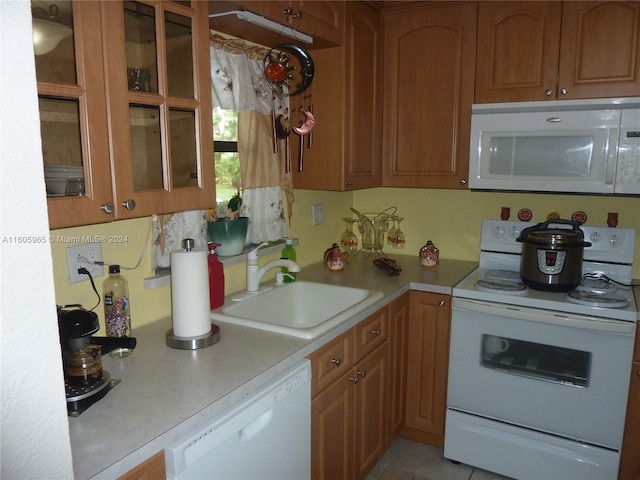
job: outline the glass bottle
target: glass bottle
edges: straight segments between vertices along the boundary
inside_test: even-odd
[[[289,259],[296,262],[296,252],[293,246],[291,239],[286,239],[285,246],[283,250],[282,249],[281,259]],[[288,268],[284,267],[281,267],[281,272],[285,274],[284,277],[284,283],[290,283],[295,281],[296,276],[296,272],[290,272]]]
[[[104,304],[106,333],[108,337],[126,337],[131,335],[131,324],[130,307],[128,285],[127,279],[120,274],[120,265],[111,265],[109,268],[109,276],[103,283]],[[117,348],[109,353],[113,357],[125,357],[131,354],[131,350],[127,348]]]

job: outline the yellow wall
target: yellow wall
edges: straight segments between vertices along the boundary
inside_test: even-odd
[[[506,206],[511,208],[511,219],[515,219],[519,210],[526,207],[534,213],[533,221],[544,221],[549,212],[557,211],[562,218],[570,218],[573,212],[581,210],[587,213],[589,225],[605,225],[607,212],[619,212],[619,227],[636,229],[640,233],[640,198],[500,193],[419,189],[377,188],[362,191],[341,193],[304,190],[296,190],[289,236],[301,239],[296,249],[299,263],[304,266],[321,261],[324,250],[338,240],[345,227],[342,217],[352,217],[350,205],[362,212],[379,211],[391,206],[398,207],[398,215],[404,218],[402,228],[407,237],[406,248],[402,250],[384,249],[391,256],[396,252],[413,256],[427,240],[432,240],[440,250],[442,258],[477,261],[479,248],[480,220],[486,218],[499,218],[500,208]],[[132,311],[132,327],[141,326],[171,314],[170,286],[153,289],[143,289],[143,279],[152,275],[150,238],[145,247],[145,240],[150,227],[150,217],[90,226],[55,230],[51,231],[56,303],[80,303],[89,309],[96,304],[97,298],[88,281],[71,285],[69,281],[66,254],[67,247],[86,242],[87,237],[101,239],[104,261],[134,267],[144,247],[142,264],[136,270],[122,270],[129,282]],[[245,265],[243,263],[225,268],[226,294],[245,289]],[[324,204],[324,224],[311,226],[311,207],[315,204]],[[640,278],[640,234],[636,244],[634,278]],[[101,295],[104,276],[96,279],[96,287]],[[102,303],[96,310],[100,318],[100,324],[104,325]],[[274,254],[261,259],[261,264],[280,256]],[[126,237],[126,242],[109,241],[111,237]]]
[[[605,226],[608,212],[619,212],[619,227],[635,229],[639,232],[636,240],[634,277],[640,278],[640,198],[512,193],[458,191],[453,190],[378,188],[354,192],[354,208],[363,211],[378,211],[391,206],[398,207],[398,215],[405,218],[401,225],[407,239],[406,247],[402,253],[417,255],[419,248],[430,239],[438,247],[442,258],[468,260],[478,260],[480,225],[481,219],[499,219],[501,207],[511,207],[511,220],[517,220],[518,210],[528,207],[533,213],[533,221],[542,223],[550,212],[557,211],[562,219],[570,219],[574,211],[583,211],[588,215],[587,225]],[[384,250],[391,255],[394,249]]]

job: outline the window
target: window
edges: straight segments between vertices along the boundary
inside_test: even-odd
[[[242,188],[241,181],[237,139],[238,127],[238,116],[236,112],[229,110],[223,110],[218,107],[213,109],[213,127],[214,149],[215,172],[216,178],[216,190],[217,202],[228,201],[236,192]]]

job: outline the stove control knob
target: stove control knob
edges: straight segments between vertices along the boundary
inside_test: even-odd
[[[505,233],[505,229],[504,228],[500,226],[496,226],[495,228],[494,226],[493,233],[494,237],[499,238],[503,237]]]
[[[601,239],[601,234],[597,232],[593,232],[590,236],[590,240],[594,243],[596,243],[600,241]]]
[[[614,234],[609,238],[609,242],[613,249],[614,248],[619,247],[621,244],[622,246],[622,240],[623,240],[621,236]]]

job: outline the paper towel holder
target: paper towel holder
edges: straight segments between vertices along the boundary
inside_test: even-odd
[[[206,334],[194,337],[180,337],[173,334],[173,329],[169,329],[166,334],[166,344],[172,348],[184,350],[194,350],[204,348],[215,344],[220,341],[220,326],[213,324],[210,332]]]
[[[208,332],[202,335],[190,337],[181,337],[174,334],[173,328],[168,330],[166,333],[166,344],[172,348],[184,350],[194,350],[204,348],[212,345],[220,341],[220,326],[211,323],[211,330]],[[189,238],[182,239],[182,248],[188,252],[192,251],[195,245],[194,239]]]

